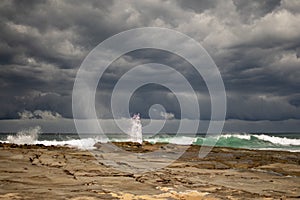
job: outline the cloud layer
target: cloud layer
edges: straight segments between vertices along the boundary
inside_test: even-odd
[[[296,0],[279,0],[253,1],[229,0],[225,1],[191,0],[183,0],[171,1],[166,0],[136,1],[124,0],[106,1],[28,1],[24,2],[4,0],[0,2],[0,111],[0,119],[17,119],[19,114],[26,110],[34,114],[36,110],[47,110],[52,113],[60,113],[63,118],[72,118],[72,88],[76,73],[85,56],[97,45],[105,39],[121,31],[136,27],[153,26],[171,28],[184,33],[201,43],[215,61],[223,77],[228,97],[228,106],[227,119],[246,120],[277,120],[300,119],[300,57],[300,2]],[[210,119],[210,104],[209,95],[202,78],[194,73],[193,68],[183,59],[171,53],[151,50],[132,52],[116,60],[105,73],[101,80],[96,98],[96,107],[99,118],[111,118],[110,103],[111,92],[118,79],[127,71],[137,65],[151,62],[162,63],[172,67],[184,75],[191,83],[198,95],[202,119]],[[130,107],[130,112],[140,112],[143,118],[149,117],[149,108],[154,104],[162,104],[165,108],[165,112],[157,117],[180,118],[180,109],[175,97],[168,89],[155,85],[149,85],[139,89],[133,96]],[[170,77],[170,82],[177,82]]]
[[[18,114],[21,120],[36,119],[53,120],[61,119],[62,117],[59,113],[55,112],[47,111],[36,110],[33,112],[25,110],[26,111],[20,112]]]

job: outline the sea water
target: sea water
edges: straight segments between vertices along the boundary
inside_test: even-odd
[[[205,137],[205,134],[197,134],[195,137],[191,134],[187,134],[179,136],[173,133],[158,134],[153,136],[142,135],[140,131],[140,135],[132,135],[128,138],[128,134],[112,134],[114,133],[107,134],[108,142],[139,142],[146,141],[153,144],[158,143],[169,143],[183,145],[201,145],[205,142],[206,145],[212,145],[222,147],[228,147],[252,149],[263,150],[269,149],[270,150],[282,150],[287,151],[300,152],[300,133],[262,133],[258,134],[244,133],[223,133],[220,137],[212,136]],[[87,134],[85,138],[81,138],[75,133],[42,133],[39,126],[23,130],[17,133],[0,133],[0,142],[22,144],[42,144],[48,146],[52,145],[61,146],[65,145],[82,149],[93,149],[95,144],[99,142],[103,142],[97,134]],[[131,136],[134,136],[133,140]]]

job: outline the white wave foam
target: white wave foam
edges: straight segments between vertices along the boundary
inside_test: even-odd
[[[32,127],[28,129],[25,129],[20,131],[15,135],[9,135],[7,136],[7,140],[9,143],[20,144],[35,144],[38,138],[38,136],[41,132],[41,127],[39,126],[35,126],[37,127]]]
[[[64,141],[55,141],[57,140],[49,141],[48,140],[42,141],[37,141],[36,144],[42,144],[46,146],[52,146],[50,145],[59,146],[67,146],[74,147],[79,149],[83,149],[90,150],[95,149],[94,145],[98,142],[104,143],[104,142],[98,139],[92,138],[85,138],[83,139],[76,139]]]
[[[174,137],[170,138],[169,143],[181,145],[190,145],[194,143],[197,138],[191,137],[179,136],[181,137]]]
[[[291,145],[300,145],[300,139],[294,139],[283,137],[270,136],[262,134],[263,135],[252,135],[255,137],[261,140],[270,142],[274,144],[282,145],[286,146]]]
[[[251,139],[251,135],[247,134],[225,134],[220,136],[227,139],[228,138],[232,138],[233,137],[246,140],[250,140]]]
[[[251,136],[252,137],[254,137],[262,141],[270,142],[275,145],[290,146],[288,145],[300,146],[300,139],[295,139],[283,137],[272,136],[264,135],[265,134],[260,135],[254,134],[256,135],[246,134],[225,134],[218,137],[208,137],[204,138],[200,137],[205,141],[206,140],[217,140],[221,138],[227,139],[229,140],[232,138],[236,138],[244,140],[248,140],[250,145]],[[197,141],[197,137],[188,137],[183,136],[179,137],[161,138],[150,138],[145,140],[152,143],[157,143],[161,142],[168,143],[183,145],[187,145],[192,144],[192,143]]]
[[[158,137],[154,138],[148,138],[144,140],[146,141],[154,144],[159,143],[168,143],[182,145],[190,145],[198,139],[195,137],[177,136],[178,137],[161,138]]]
[[[169,143],[169,138],[161,138],[158,137],[154,138],[148,138],[144,140],[148,142],[149,142],[153,144],[160,143]]]
[[[38,141],[38,137],[41,132],[41,127],[39,126],[35,126],[37,127],[33,127],[19,131],[16,135],[8,135],[6,141],[0,141],[0,142],[4,142],[18,144],[18,145],[27,144],[41,144],[47,146],[52,146],[50,145],[57,146],[68,146],[77,148],[82,149],[90,150],[91,149],[95,149],[94,145],[98,142],[104,143],[108,142],[97,138],[89,138],[75,139],[62,141],[52,140],[48,140]]]

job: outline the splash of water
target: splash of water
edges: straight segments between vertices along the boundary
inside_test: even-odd
[[[35,144],[38,138],[38,136],[41,132],[41,127],[39,126],[35,126],[37,127],[30,127],[32,128],[22,130],[16,133],[18,134],[14,135],[9,135],[7,136],[7,140],[9,143],[20,144]]]
[[[132,142],[136,142],[142,144],[142,127],[141,120],[139,112],[138,114],[134,114],[132,118],[131,119],[131,130],[129,136],[130,134],[130,138]]]

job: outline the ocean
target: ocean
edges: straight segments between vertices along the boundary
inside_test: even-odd
[[[198,134],[194,136],[187,134],[183,136],[177,136],[174,134],[168,134],[159,134],[152,136],[143,135],[143,140],[153,144],[158,143],[167,143],[183,145],[201,145],[204,143],[207,145],[212,145],[220,147],[225,147],[242,148],[260,150],[278,150],[296,152],[300,152],[300,133],[257,133],[253,134],[249,133],[224,133],[220,136],[211,136],[205,137],[205,134]],[[95,144],[99,142],[127,142],[131,141],[130,136],[125,134],[107,134],[108,140],[103,141],[97,134],[86,134],[84,138],[75,133],[41,133],[40,127],[33,127],[33,128],[21,131],[17,133],[0,133],[0,142],[4,143],[27,144],[42,144],[48,146],[52,145],[59,146],[65,146],[63,145],[74,147],[81,149],[93,149]]]

